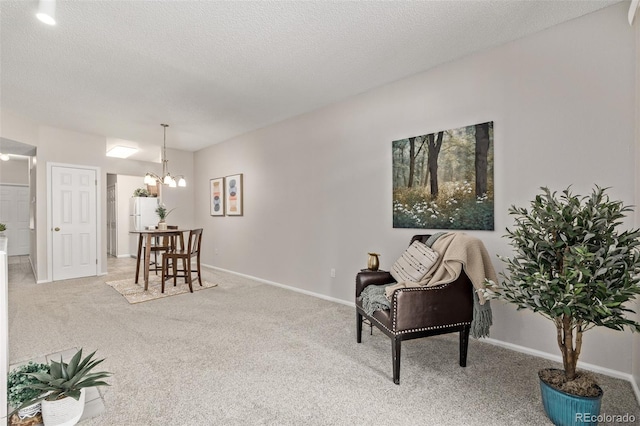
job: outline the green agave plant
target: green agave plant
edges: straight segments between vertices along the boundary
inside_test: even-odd
[[[27,375],[36,379],[36,383],[25,384],[23,388],[33,389],[39,391],[38,396],[24,403],[14,411],[43,400],[52,401],[65,397],[69,397],[79,400],[82,388],[110,385],[102,380],[112,375],[108,372],[91,372],[95,367],[104,361],[104,359],[97,360],[93,360],[94,352],[82,359],[82,349],[80,349],[72,358],[68,364],[63,362],[61,358],[60,362],[50,361],[50,373],[37,372],[33,373],[27,373]]]

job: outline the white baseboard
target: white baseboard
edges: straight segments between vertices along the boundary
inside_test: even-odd
[[[221,268],[210,265],[202,264],[201,266],[220,271],[232,274],[238,276],[246,278],[259,282],[293,291],[326,300],[338,303],[349,306],[355,308],[355,303],[332,297],[306,290],[263,279],[261,278]]]
[[[480,340],[495,345],[519,352],[535,356],[557,362],[562,363],[562,357],[559,355],[552,354],[522,346],[490,338]],[[624,372],[579,361],[577,367],[586,370],[616,378],[632,381],[632,375]]]
[[[355,308],[355,303],[335,298],[310,291],[301,289],[249,275],[206,264],[201,265],[211,269],[217,270],[253,280],[259,282],[297,292],[315,297],[349,306]],[[616,370],[578,361],[578,368],[586,370],[612,377],[629,381],[633,388],[637,400],[640,404],[640,389],[638,385],[634,380],[633,375]],[[481,341],[511,350],[562,363],[561,356],[514,344],[490,338],[486,338],[479,341]]]
[[[635,394],[637,400],[640,405],[640,389],[637,382],[635,380],[633,376],[632,376],[630,381]]]
[[[32,271],[33,274],[36,279],[36,283],[38,275],[35,267],[34,266],[33,260],[30,254],[29,257],[29,263],[31,267]]]
[[[640,403],[640,390],[632,374],[626,373],[608,368],[584,362],[578,361],[577,367],[581,369],[616,378],[626,380],[630,382],[634,391],[638,403]],[[562,357],[559,355],[553,354],[514,344],[490,338],[486,338],[481,340],[500,347],[501,347],[523,353],[557,362],[562,363]]]

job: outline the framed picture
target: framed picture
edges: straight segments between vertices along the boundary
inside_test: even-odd
[[[224,204],[225,200],[225,195],[224,197],[225,189],[224,178],[217,178],[213,179],[210,179],[210,216],[224,216],[225,214]]]
[[[235,175],[226,176],[224,183],[225,199],[225,211],[227,216],[243,216],[243,174],[237,174]]]
[[[414,228],[460,230],[494,230],[494,122],[491,121],[392,141],[392,178],[393,192],[392,207],[394,228]]]

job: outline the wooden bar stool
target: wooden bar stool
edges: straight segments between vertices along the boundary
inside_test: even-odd
[[[162,269],[161,292],[164,293],[166,279],[172,278],[176,287],[177,277],[184,277],[189,286],[190,292],[193,293],[192,280],[192,272],[196,272],[199,283],[202,287],[200,254],[203,228],[190,230],[186,247],[186,249],[182,243],[180,248],[164,252],[162,255]],[[196,270],[191,270],[191,259],[196,257]],[[182,260],[182,269],[178,269],[178,260]]]

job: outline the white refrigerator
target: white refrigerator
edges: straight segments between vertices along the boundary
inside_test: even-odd
[[[158,206],[158,199],[155,197],[132,197],[130,200],[129,212],[130,222],[129,231],[139,231],[147,229],[147,227],[156,226],[159,221],[159,218],[155,210]],[[138,239],[138,234],[130,234],[130,252],[132,257],[136,257],[137,253]]]
[[[132,197],[130,200],[130,231],[138,231],[147,229],[148,226],[156,226],[159,221],[159,218],[155,210],[158,208],[158,199],[155,197]]]

